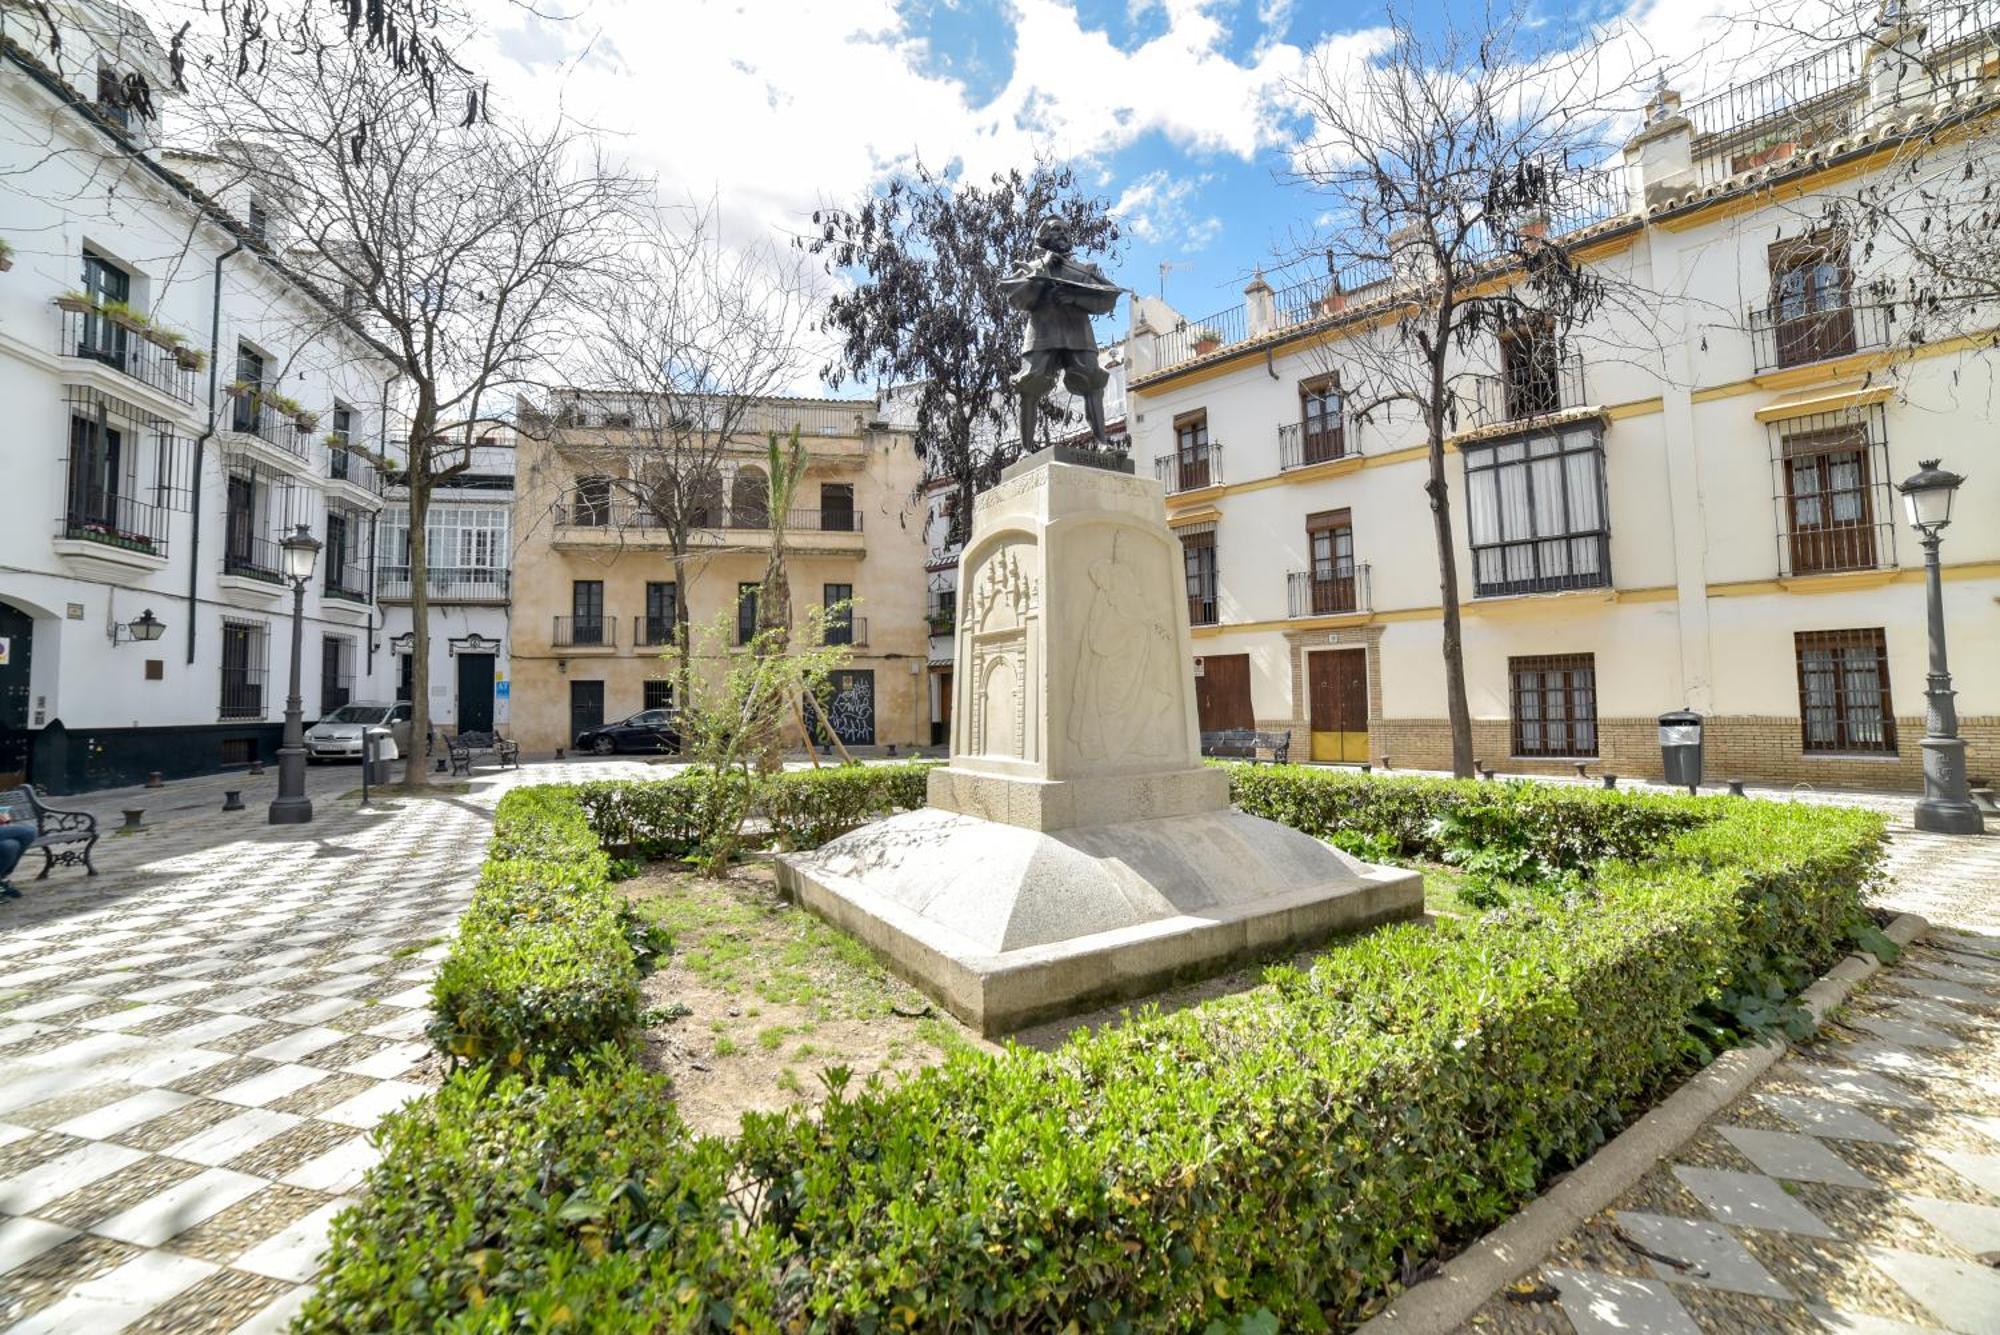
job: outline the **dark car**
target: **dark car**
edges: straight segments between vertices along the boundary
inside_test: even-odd
[[[607,755],[619,752],[679,753],[680,737],[676,715],[672,710],[654,709],[639,712],[625,719],[580,732],[574,739],[574,751]]]

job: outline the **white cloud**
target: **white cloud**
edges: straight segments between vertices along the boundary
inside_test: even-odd
[[[1212,215],[1196,219],[1193,214],[1210,176],[1176,177],[1164,169],[1156,169],[1131,182],[1113,205],[1111,212],[1123,229],[1144,242],[1175,247],[1183,253],[1201,250],[1219,235],[1223,225],[1220,219]]]

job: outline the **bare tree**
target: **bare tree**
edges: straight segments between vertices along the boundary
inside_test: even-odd
[[[639,529],[666,541],[676,581],[674,642],[678,653],[676,699],[691,700],[694,645],[689,622],[692,583],[706,560],[729,549],[723,521],[723,463],[732,443],[773,424],[770,401],[799,377],[805,364],[800,345],[814,315],[816,297],[811,272],[797,257],[769,245],[726,246],[712,204],[658,214],[617,273],[602,275],[591,287],[592,326],[574,358],[578,388],[528,431],[549,430],[570,459],[592,470],[596,496],[571,495],[564,503],[602,508],[591,520],[618,530]]]
[[[1346,338],[1318,341],[1315,354],[1340,373],[1346,413],[1366,423],[1405,407],[1423,427],[1429,459],[1427,482],[1439,567],[1448,712],[1455,774],[1472,775],[1473,749],[1462,656],[1459,587],[1444,442],[1464,425],[1556,405],[1566,365],[1575,361],[1572,334],[1612,303],[1639,305],[1638,294],[1578,259],[1577,234],[1629,208],[1620,178],[1597,165],[1615,160],[1617,128],[1642,96],[1574,32],[1556,32],[1517,6],[1468,29],[1391,10],[1388,46],[1378,58],[1338,66],[1323,55],[1291,89],[1313,123],[1286,176],[1317,199],[1322,223],[1285,261],[1324,269],[1305,286],[1305,311],[1289,315],[1353,326]]]
[[[413,737],[429,733],[427,513],[435,490],[468,468],[474,446],[567,349],[577,301],[591,276],[617,266],[641,186],[597,160],[583,131],[562,121],[532,125],[494,114],[465,127],[444,123],[431,112],[429,91],[361,44],[336,42],[330,34],[315,43],[267,47],[262,63],[204,86],[195,105],[217,161],[269,200],[271,239],[338,296],[329,317],[359,321],[397,354],[405,384],[389,411],[401,414],[402,447],[390,446],[376,462],[403,480],[408,493],[413,652]],[[424,757],[411,755],[405,783],[422,784]]]

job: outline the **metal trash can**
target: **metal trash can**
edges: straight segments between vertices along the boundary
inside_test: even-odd
[[[363,738],[364,782],[376,784],[386,784],[392,781],[392,762],[399,758],[399,752],[391,728],[377,725],[364,729]]]
[[[1703,719],[1698,713],[1683,710],[1662,715],[1657,719],[1665,779],[1668,783],[1687,787],[1691,794],[1696,793],[1702,777],[1703,761]]]

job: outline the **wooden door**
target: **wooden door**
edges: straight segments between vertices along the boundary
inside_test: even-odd
[[[1309,725],[1311,732],[1311,758],[1317,762],[1358,763],[1368,759],[1367,671],[1365,649],[1355,649],[1313,652],[1307,655],[1308,673]]]
[[[33,644],[33,619],[27,612],[0,602],[0,788],[14,787],[27,780],[31,745],[30,668]]]
[[[932,745],[948,745],[951,735],[951,725],[953,702],[953,669],[946,668],[937,672],[939,697],[938,718],[933,726]]]
[[[491,654],[474,654],[462,653],[457,655],[457,688],[456,719],[458,732],[489,732],[493,730],[494,708],[495,657]]]
[[[1255,728],[1251,699],[1249,655],[1245,654],[1203,656],[1203,671],[1195,679],[1199,729],[1205,732]]]

